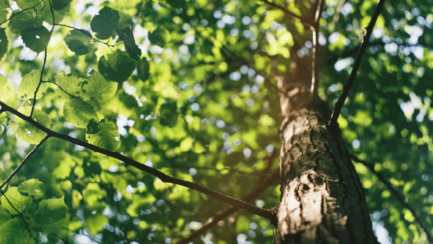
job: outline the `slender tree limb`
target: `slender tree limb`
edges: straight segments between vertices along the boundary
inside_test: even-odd
[[[37,99],[37,94],[41,85],[43,81],[43,74],[46,64],[48,47],[49,43],[50,40],[49,40],[45,49],[44,54],[44,59],[41,71],[40,78],[38,85],[36,88],[34,95],[34,98],[33,102],[29,116],[31,118],[33,114]],[[51,29],[49,35],[51,40],[51,36],[55,26],[55,17],[51,2],[51,0],[48,0],[48,4],[49,3],[52,16],[53,25]]]
[[[342,108],[356,77],[357,71],[360,66],[363,54],[364,54],[370,38],[372,32],[377,19],[381,11],[384,4],[385,0],[379,0],[379,1],[369,24],[366,30],[362,43],[360,47],[356,58],[348,81],[344,87],[341,95],[335,105],[335,107],[330,120],[328,124],[329,127],[335,127]]]
[[[270,210],[259,208],[253,205],[235,198],[222,194],[195,183],[175,178],[160,171],[140,163],[117,152],[113,152],[96,146],[69,136],[51,130],[37,122],[31,118],[21,113],[4,103],[0,101],[0,105],[4,111],[8,111],[16,115],[16,116],[33,125],[37,128],[45,132],[50,137],[55,137],[86,148],[91,150],[122,161],[128,166],[128,165],[158,177],[163,182],[176,184],[198,191],[215,198],[219,200],[243,209],[249,212],[269,219],[274,222],[275,217]]]
[[[377,176],[380,181],[384,183],[398,201],[406,208],[410,211],[419,225],[424,231],[430,243],[433,243],[433,236],[432,236],[428,227],[424,225],[420,218],[417,215],[414,208],[409,205],[405,200],[405,199],[393,186],[384,176],[375,170],[374,165],[373,163],[369,163],[365,161],[358,159],[355,155],[351,155],[351,158],[356,162],[361,163],[368,168],[371,172]]]
[[[108,40],[107,42],[102,41],[91,36],[89,37],[93,40],[95,41],[93,42],[99,42],[105,45],[110,48],[113,47],[117,47],[115,46],[123,44],[123,42],[121,42],[114,44],[108,44]],[[65,27],[73,29],[78,31],[82,31],[82,29],[76,28],[75,27],[63,24],[60,24],[58,23],[54,25],[58,26]]]
[[[321,13],[323,8],[324,2],[324,0],[318,0],[318,2],[315,14],[312,31],[313,32],[312,39],[313,46],[312,53],[312,72],[311,93],[311,99],[318,97],[318,93],[317,91],[319,80],[318,56],[318,45],[320,21]]]
[[[208,220],[201,228],[197,230],[192,233],[186,238],[176,244],[187,244],[192,241],[196,238],[204,234],[211,228],[217,224],[217,223],[238,210],[239,208],[234,206],[230,206],[217,214],[216,216]],[[271,175],[266,178],[258,183],[252,191],[242,198],[242,200],[248,202],[254,199],[271,185],[279,179],[280,171],[279,169],[273,171]]]
[[[9,21],[14,17],[20,14],[25,12],[26,11],[33,9],[39,5],[46,0],[42,0],[32,7],[22,10],[18,12],[13,12],[12,10],[12,15],[7,19],[0,23],[0,26],[5,23]]]
[[[37,239],[33,236],[30,229],[21,212],[13,205],[5,194],[3,190],[2,190],[0,186],[0,191],[2,195],[16,212],[20,215],[20,217],[24,223],[28,232],[29,232],[30,237],[34,239],[36,243],[39,243]]]
[[[295,18],[301,22],[301,23],[306,25],[310,27],[311,28],[313,28],[313,24],[308,21],[302,17],[294,13],[283,7],[268,1],[269,0],[260,0],[267,4],[271,6],[281,10],[285,13]]]
[[[146,3],[146,1],[143,1],[140,11],[138,16],[137,21],[134,25],[132,29],[133,31],[138,23],[138,21],[141,17]]]
[[[32,151],[30,151],[20,164],[9,176],[0,186],[0,189],[2,189],[13,177],[23,166],[27,161],[35,152],[49,137],[50,136],[47,136],[43,138],[42,141],[33,148]]]

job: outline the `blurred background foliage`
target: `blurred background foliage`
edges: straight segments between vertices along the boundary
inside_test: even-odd
[[[35,107],[48,115],[54,130],[86,141],[86,129],[68,122],[63,107],[69,98],[58,90],[59,77],[67,73],[87,81],[92,70],[97,70],[109,79],[118,83],[114,97],[94,105],[98,121],[113,122],[117,125],[119,146],[114,150],[175,177],[194,182],[239,199],[250,191],[257,182],[279,166],[277,157],[266,163],[272,152],[279,150],[278,128],[281,121],[278,93],[273,75],[285,72],[291,63],[290,50],[297,47],[296,56],[307,59],[311,54],[312,42],[299,43],[300,36],[311,36],[310,30],[281,11],[260,1],[234,0],[98,1],[74,0],[54,13],[56,23],[49,43],[47,61],[43,76],[47,88]],[[433,66],[433,1],[388,0],[376,25],[355,83],[338,121],[348,150],[361,159],[375,164],[374,168],[400,193],[433,236],[433,187],[432,183],[433,151],[432,130],[433,110],[431,106],[433,91],[431,70]],[[124,163],[57,139],[49,139],[33,156],[9,184],[15,186],[28,179],[36,178],[45,184],[45,198],[64,198],[68,211],[68,224],[59,233],[39,236],[42,243],[177,243],[229,205],[183,187],[164,183],[154,177],[133,168],[126,168]],[[375,0],[326,0],[320,23],[320,76],[319,95],[332,107],[346,82],[364,30],[376,5]],[[427,237],[412,214],[367,167],[356,162],[356,167],[365,190],[375,232],[381,243],[427,243]],[[1,60],[0,71],[14,86],[15,91],[25,75],[42,68],[44,55],[37,45],[30,48],[21,29],[36,27],[39,20],[50,31],[53,18],[47,0],[36,7],[1,24],[0,36]],[[241,210],[230,216],[193,243],[273,243],[273,228],[269,221]],[[0,118],[4,134],[0,141],[0,177],[3,181],[34,146],[16,136],[18,121],[9,113],[1,113]],[[116,34],[97,32],[91,22],[105,6],[120,12],[118,24],[129,27],[142,54],[139,61],[133,59],[131,43]],[[279,185],[276,181],[253,203],[260,207],[270,208],[279,203]],[[276,0],[275,3],[301,15],[306,10],[305,0]],[[0,11],[0,23],[6,20],[24,2],[3,0]],[[29,106],[28,99],[12,95],[0,98],[16,108]],[[74,46],[67,38],[72,29],[67,26],[89,31],[77,33],[85,45]],[[127,64],[113,71],[108,64],[115,59]],[[7,49],[2,46],[8,38]],[[26,15],[29,20],[18,19]]]

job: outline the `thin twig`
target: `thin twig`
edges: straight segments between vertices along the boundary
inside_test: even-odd
[[[112,47],[117,47],[115,46],[123,44],[125,43],[121,42],[114,44],[108,44],[108,40],[107,42],[102,41],[91,36],[89,37],[96,42],[99,42],[111,48]],[[71,26],[63,24],[58,24],[60,23],[54,25],[58,26],[65,27],[73,29],[79,31],[83,31],[83,29],[81,29]],[[111,51],[113,52],[112,49]]]
[[[22,10],[18,12],[13,12],[13,10],[11,7],[12,13],[12,15],[7,19],[0,23],[0,27],[3,23],[5,23],[9,21],[14,17],[20,14],[25,12],[26,11],[33,9],[46,0],[42,0],[32,7]]]
[[[132,29],[133,31],[138,23],[139,18],[140,19],[146,3],[146,1],[143,1],[140,11],[138,16],[137,21],[134,25]]]
[[[398,192],[388,180],[386,180],[384,176],[375,170],[374,165],[373,163],[369,163],[365,161],[358,159],[355,155],[351,155],[351,158],[355,161],[359,163],[361,163],[365,166],[370,169],[370,171],[378,177],[381,182],[383,182],[399,202],[406,208],[410,211],[420,226],[424,231],[430,243],[433,243],[433,237],[430,233],[430,231],[428,227],[424,225],[420,218],[417,215],[414,209],[406,202],[404,197]]]
[[[220,221],[237,211],[239,209],[238,207],[230,206],[217,214],[217,215],[207,221],[201,228],[197,230],[192,233],[186,238],[176,244],[185,244],[189,243],[198,237],[202,235],[208,230],[214,226]],[[243,197],[242,200],[248,202],[254,199],[264,191],[271,185],[279,179],[280,172],[278,168],[272,172],[272,174],[261,181],[257,183],[253,190]],[[276,156],[275,150],[267,160],[272,161],[275,154]]]
[[[38,242],[38,240],[34,237],[33,236],[30,229],[21,212],[13,205],[5,194],[3,190],[0,187],[0,192],[1,192],[3,197],[5,197],[5,198],[10,205],[20,216],[20,217],[24,223],[28,232],[29,232],[30,237],[34,239],[37,244]]]
[[[9,176],[0,186],[0,189],[2,189],[13,177],[23,166],[27,161],[40,146],[50,137],[48,135],[42,139],[43,140],[39,142],[27,155],[20,164]]]
[[[4,103],[0,101],[0,105],[4,111],[8,111],[46,133],[48,136],[58,138],[91,150],[122,161],[128,166],[128,165],[157,177],[163,182],[176,184],[198,191],[215,198],[219,200],[243,209],[249,212],[266,218],[274,222],[275,217],[271,210],[260,208],[248,203],[212,190],[196,183],[183,180],[170,176],[158,170],[138,162],[119,153],[110,151],[69,136],[53,131]]]
[[[33,114],[36,103],[37,98],[37,94],[42,83],[43,73],[46,65],[48,46],[51,39],[52,33],[54,29],[55,25],[55,17],[51,2],[51,0],[48,0],[48,4],[49,3],[52,16],[53,25],[49,34],[50,39],[49,39],[46,47],[44,53],[44,59],[41,71],[40,78],[38,85],[36,88],[34,95],[34,99],[33,102],[29,116],[31,118]]]
[[[260,0],[262,1],[269,5],[279,9],[283,11],[285,13],[295,18],[301,22],[301,23],[306,25],[311,28],[314,28],[312,23],[311,23],[305,19],[298,15],[294,13],[283,7],[268,1],[269,0]]]
[[[342,108],[356,77],[357,71],[360,66],[363,55],[369,42],[369,39],[372,32],[377,19],[382,9],[385,0],[379,0],[379,1],[369,24],[367,28],[366,27],[366,32],[364,36],[363,41],[360,47],[355,61],[348,81],[344,87],[341,95],[335,105],[335,107],[328,125],[331,128],[335,127]]]

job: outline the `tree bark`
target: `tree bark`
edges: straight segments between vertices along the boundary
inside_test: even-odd
[[[286,75],[277,77],[279,89],[283,91],[280,100],[283,117],[283,121],[280,130],[281,145],[280,160],[281,202],[275,209],[277,218],[274,235],[276,244],[297,243],[295,244],[308,243],[340,244],[347,243],[378,243],[374,234],[361,182],[353,165],[348,151],[345,147],[338,128],[326,128],[330,115],[326,104],[317,97],[312,99],[309,92],[311,73],[303,62],[307,61],[298,57],[294,51],[299,49],[294,45],[291,60],[291,67]]]

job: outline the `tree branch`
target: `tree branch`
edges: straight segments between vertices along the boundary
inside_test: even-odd
[[[13,12],[12,10],[12,15],[7,19],[0,23],[0,27],[3,23],[5,23],[9,21],[15,16],[25,12],[26,11],[33,9],[46,0],[42,0],[32,7],[22,10],[18,12]]]
[[[20,164],[9,176],[0,186],[0,189],[2,189],[13,177],[23,166],[27,161],[40,146],[49,138],[49,136],[45,136],[42,141],[33,148],[32,151],[30,151]]]
[[[190,234],[188,237],[178,242],[177,244],[188,244],[196,238],[202,235],[211,228],[226,217],[236,212],[239,208],[234,206],[230,206],[217,214],[216,216],[210,219],[199,229]],[[263,180],[258,183],[253,190],[242,198],[243,201],[248,202],[254,199],[265,190],[272,184],[279,179],[280,171],[281,170],[277,169],[271,173],[272,174]]]
[[[372,32],[377,19],[382,9],[385,0],[379,0],[378,4],[367,28],[361,45],[356,58],[348,81],[344,87],[341,95],[335,105],[335,107],[328,125],[331,128],[337,125],[337,121],[340,114],[342,108],[350,90],[355,80],[357,71],[360,66],[362,57],[365,52],[368,42],[369,44],[369,39]]]
[[[134,25],[132,29],[133,30],[134,30],[136,26],[138,23],[138,22],[142,15],[146,2],[147,1],[143,1],[140,11],[138,16],[137,21]]]
[[[34,99],[33,102],[29,116],[31,118],[33,114],[36,103],[37,98],[37,94],[40,87],[42,83],[43,79],[43,74],[46,64],[48,47],[50,39],[48,42],[44,52],[44,59],[41,71],[40,78],[38,85],[36,88],[34,95]],[[55,26],[55,17],[51,2],[52,1],[48,0],[48,4],[49,3],[52,16],[53,25],[49,34],[51,40],[51,36]]]
[[[243,209],[249,212],[266,218],[274,221],[275,217],[270,210],[260,208],[248,203],[229,196],[227,196],[195,183],[183,180],[167,175],[160,171],[140,163],[119,153],[110,151],[66,135],[55,132],[42,125],[31,118],[21,113],[4,103],[0,101],[0,105],[4,111],[8,111],[46,133],[50,137],[55,137],[86,148],[91,150],[122,161],[128,166],[128,165],[158,177],[163,182],[176,184],[198,191],[215,198],[219,200]]]
[[[389,181],[385,179],[385,177],[374,169],[374,164],[358,159],[355,155],[351,155],[351,158],[356,162],[361,163],[365,166],[371,170],[371,172],[377,176],[379,180],[383,182],[395,197],[400,202],[411,212],[415,219],[424,231],[430,243],[433,243],[433,238],[431,234],[430,233],[429,228],[427,228],[416,214],[415,210],[406,202],[404,197],[398,192],[397,191]]]
[[[324,4],[324,0],[318,0],[312,31],[313,32],[312,39],[313,46],[312,53],[312,72],[311,93],[311,99],[318,98],[318,94],[317,90],[319,81],[318,58],[318,47],[319,31],[320,23],[319,23],[323,6]]]
[[[310,28],[314,28],[312,23],[308,22],[307,20],[296,14],[283,7],[268,1],[269,0],[260,0],[267,4],[281,10],[285,13],[295,18],[301,22],[302,23],[310,27]]]

